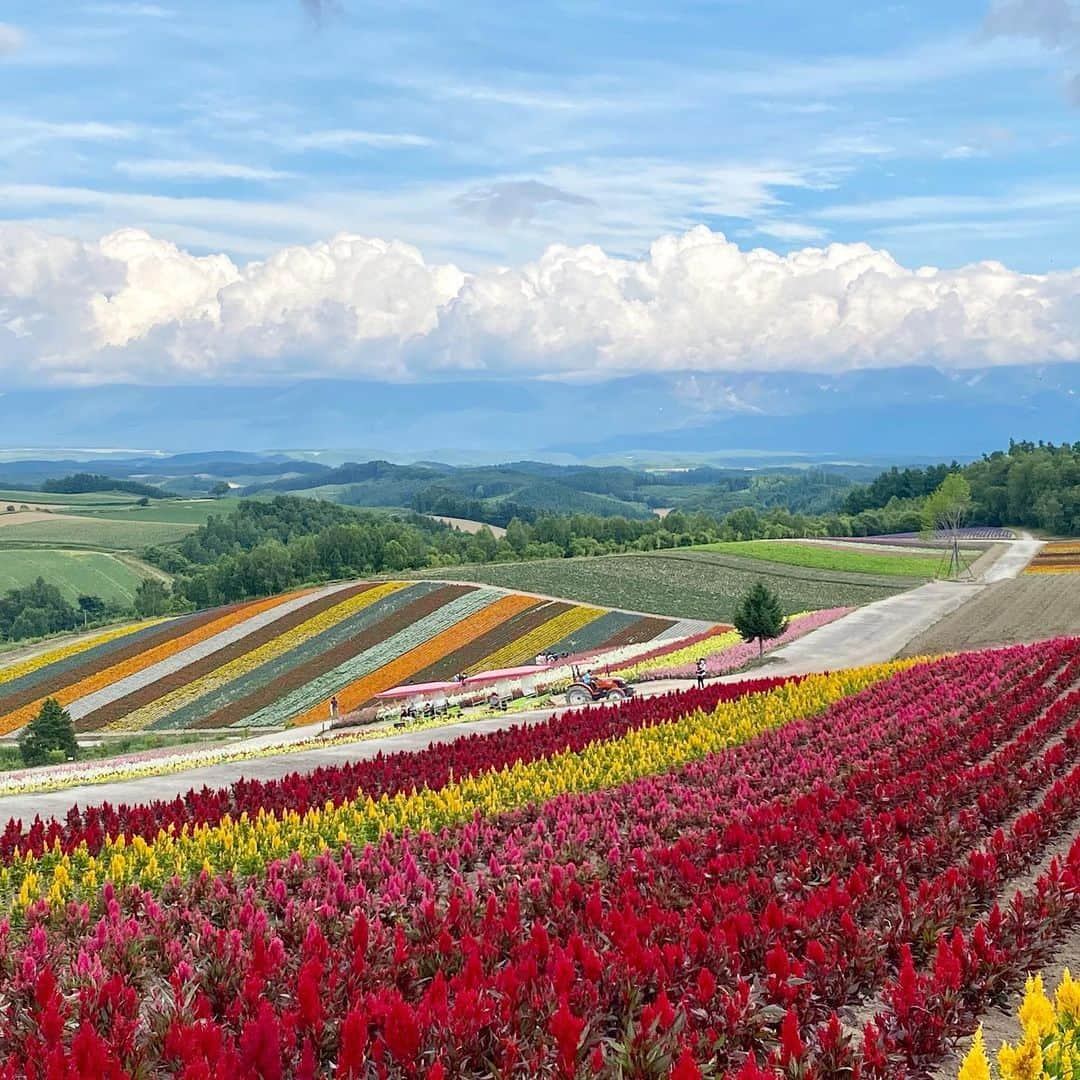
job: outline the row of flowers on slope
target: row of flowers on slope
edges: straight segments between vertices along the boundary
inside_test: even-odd
[[[48,666],[100,647],[152,626],[158,625],[165,620],[160,618],[155,618],[112,628],[97,634],[85,636],[61,646],[48,649],[24,659],[16,661],[0,668],[0,685],[13,681]]]
[[[634,729],[665,723],[696,711],[712,712],[722,703],[802,680],[798,677],[760,679],[643,699],[586,710],[569,710],[540,723],[481,733],[472,732],[420,750],[378,755],[371,759],[292,773],[272,781],[242,780],[218,790],[192,790],[172,800],[117,806],[107,804],[71,809],[63,820],[8,821],[0,836],[0,861],[50,850],[71,851],[81,847],[95,853],[108,838],[152,840],[162,830],[173,832],[265,811],[280,815],[288,811],[303,813],[312,806],[339,805],[364,793],[377,798],[425,787],[436,792],[455,779],[568,750],[581,750],[593,742],[614,738]],[[342,742],[355,741],[360,736],[339,736]]]
[[[116,664],[108,664],[76,682],[50,692],[0,716],[0,735],[15,730],[24,725],[37,714],[46,696],[52,696],[65,706],[84,702],[107,688],[113,688],[148,668],[161,663],[166,663],[183,651],[195,647],[248,621],[254,616],[295,599],[298,594],[289,594],[267,600],[254,602],[229,609],[210,621]],[[183,629],[185,624],[181,621],[179,629]]]
[[[155,729],[194,728],[228,728],[245,717],[256,713],[296,692],[308,683],[362,653],[404,627],[421,620],[449,601],[472,591],[468,586],[446,586],[425,582],[411,584],[382,597],[373,603],[337,622],[308,640],[240,675],[197,701],[182,706],[153,724]]]
[[[689,645],[649,662],[643,669],[635,666],[626,670],[630,677],[646,679],[689,679],[695,677],[697,660],[704,657],[706,676],[713,677],[736,671],[759,656],[757,643],[745,643],[737,631],[732,631],[712,637],[698,645]],[[783,646],[848,614],[852,609],[842,607],[798,614],[791,617],[787,628],[782,635],[768,642],[769,651]]]
[[[925,1009],[901,1015],[910,989],[921,985],[908,944],[924,924],[933,950],[938,882],[982,899],[1016,871],[1014,862],[997,867],[992,854],[1025,843],[1029,859],[1080,805],[1048,804],[1049,828],[994,832],[1043,775],[1061,775],[1080,738],[1072,722],[1068,753],[1049,744],[1077,712],[1077,701],[1056,699],[1076,676],[1075,656],[1057,647],[960,658],[919,666],[818,713],[676,771],[471,820],[438,834],[384,835],[375,845],[274,862],[256,879],[210,876],[170,884],[162,895],[107,885],[90,905],[32,906],[25,934],[0,934],[0,970],[10,1003],[0,1020],[0,1044],[8,1048],[7,1075],[45,1076],[80,1064],[100,1075],[184,1075],[396,1077],[629,1075],[693,1080],[705,1074],[890,1077],[914,1072],[903,1028],[933,1023]],[[1057,883],[1041,881],[1020,928],[1011,912],[988,915],[971,939],[987,969],[1008,972],[1010,931],[1030,929],[1028,915],[1059,923],[1080,908],[1072,862]],[[836,1020],[836,1008],[883,985],[887,1001],[860,1052]],[[935,977],[952,981],[955,972],[935,963]],[[969,902],[954,908],[954,922],[974,910]]]
[[[157,629],[153,624],[105,635],[17,667],[0,687],[0,730],[12,730],[26,723],[50,695],[66,707],[82,730],[136,730],[161,728],[278,726],[324,719],[334,695],[344,711],[364,704],[377,692],[452,660],[460,651],[465,667],[485,666],[534,655],[588,629],[597,645],[621,645],[671,629],[672,621],[549,602],[495,589],[427,582],[342,583],[185,617]]]
[[[354,594],[236,657],[217,666],[203,676],[195,678],[141,706],[126,712],[122,718],[105,726],[112,730],[139,730],[186,706],[193,706],[227,684],[295,649],[383,599],[405,588],[404,582],[389,582]]]
[[[1024,572],[1028,574],[1051,573],[1069,573],[1080,572],[1080,543],[1073,541],[1063,541],[1059,542],[1050,542],[1043,545]]]
[[[435,728],[461,730],[484,713],[464,713],[456,716],[436,715],[420,715],[394,721],[392,731],[383,723],[315,735],[289,743],[255,746],[245,739],[215,748],[191,749],[191,744],[180,744],[118,755],[110,758],[80,761],[16,770],[0,774],[0,796],[49,793],[79,787],[123,782],[151,777],[165,777],[204,767],[239,763],[267,758],[281,758],[317,750],[333,749],[392,737],[405,736]]]
[[[539,653],[604,615],[603,609],[579,605],[557,615],[522,637],[494,651],[469,667],[468,674],[512,666],[533,658]]]
[[[685,764],[800,717],[823,710],[836,701],[911,665],[916,661],[900,661],[782,684],[767,693],[723,703],[710,713],[695,712],[663,724],[635,729],[615,738],[524,763],[520,761],[455,780],[434,791],[428,788],[375,797],[367,793],[340,804],[274,814],[261,807],[254,816],[226,817],[215,823],[159,832],[149,842],[142,837],[107,839],[94,851],[86,843],[66,852],[49,849],[38,855],[15,856],[0,868],[0,896],[19,913],[41,896],[54,906],[75,898],[92,895],[103,882],[140,882],[158,889],[173,876],[187,877],[199,871],[254,873],[274,859],[374,840],[386,832],[433,830],[458,823],[478,813],[493,814],[565,793],[609,787]]]
[[[635,662],[617,673],[626,677],[643,677],[655,669],[669,665],[673,659],[695,659],[700,655],[706,655],[742,638],[732,626],[725,624],[719,624],[683,640],[664,641],[635,658]]]
[[[343,679],[344,668],[333,674],[335,692],[342,710],[348,712],[367,704],[380,692],[407,681],[429,666],[490,632],[507,620],[533,606],[534,598],[518,594],[501,595],[490,590],[477,590],[474,598],[467,595],[434,613],[428,621],[407,628],[385,642],[381,642],[365,653],[363,667],[353,667]],[[330,695],[324,692],[323,702],[290,719],[290,723],[301,725],[313,722],[326,716],[325,707]],[[460,610],[452,610],[457,603],[461,604]]]

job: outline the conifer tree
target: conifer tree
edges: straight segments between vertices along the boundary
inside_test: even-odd
[[[25,766],[48,764],[50,751],[62,750],[67,759],[75,759],[79,752],[71,716],[54,697],[45,699],[37,716],[29,723],[19,739],[20,750]]]
[[[757,640],[759,645],[759,659],[763,653],[764,641],[774,639],[783,634],[788,624],[780,598],[761,581],[754,583],[743,597],[733,617],[733,625],[746,642]]]

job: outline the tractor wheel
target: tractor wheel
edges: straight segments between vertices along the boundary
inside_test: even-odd
[[[567,691],[566,698],[568,704],[574,706],[578,706],[586,704],[592,701],[592,697],[584,687],[576,686],[571,688]]]
[[[624,691],[620,689],[611,689],[606,695],[606,700],[610,702],[620,702],[626,699],[626,695]]]

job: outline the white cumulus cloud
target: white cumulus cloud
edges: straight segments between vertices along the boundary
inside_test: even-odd
[[[20,226],[0,225],[0,379],[9,383],[138,381],[167,382],[203,378],[256,382],[288,374],[417,379],[457,371],[600,375],[644,371],[832,371],[926,363],[957,367],[1080,360],[1080,270],[1032,276],[991,261],[949,270],[907,268],[868,244],[835,244],[779,255],[765,248],[746,250],[704,227],[657,239],[641,258],[619,258],[594,245],[551,247],[533,263],[470,274],[451,264],[430,263],[413,245],[346,234],[315,244],[283,248],[264,261],[238,265],[225,255],[196,256],[140,230],[125,229],[88,244]]]

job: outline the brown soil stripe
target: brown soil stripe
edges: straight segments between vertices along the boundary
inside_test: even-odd
[[[75,726],[80,730],[89,730],[101,727],[211,672],[221,666],[253,650],[346,599],[373,588],[373,583],[364,583],[314,599],[310,603],[293,611],[219,650],[129,694],[83,716]]]
[[[163,625],[160,630],[108,653],[106,662],[101,658],[68,668],[51,679],[37,682],[30,686],[0,697],[0,716],[76,683],[100,670],[103,664],[110,666],[126,661],[175,637],[189,632],[242,606],[239,602],[229,606],[209,609],[179,623]]]
[[[614,635],[600,647],[604,651],[625,646],[649,641],[674,624],[674,620],[655,617],[643,617]]]
[[[418,683],[449,680],[456,674],[481,661],[487,656],[572,607],[573,605],[554,602],[542,602],[513,617],[505,623],[419,672],[408,681]]]
[[[307,683],[409,626],[454,599],[476,589],[471,585],[447,585],[423,596],[386,617],[364,632],[282,675],[268,684],[204,718],[191,727],[208,728],[227,727],[243,719],[292,690]]]

